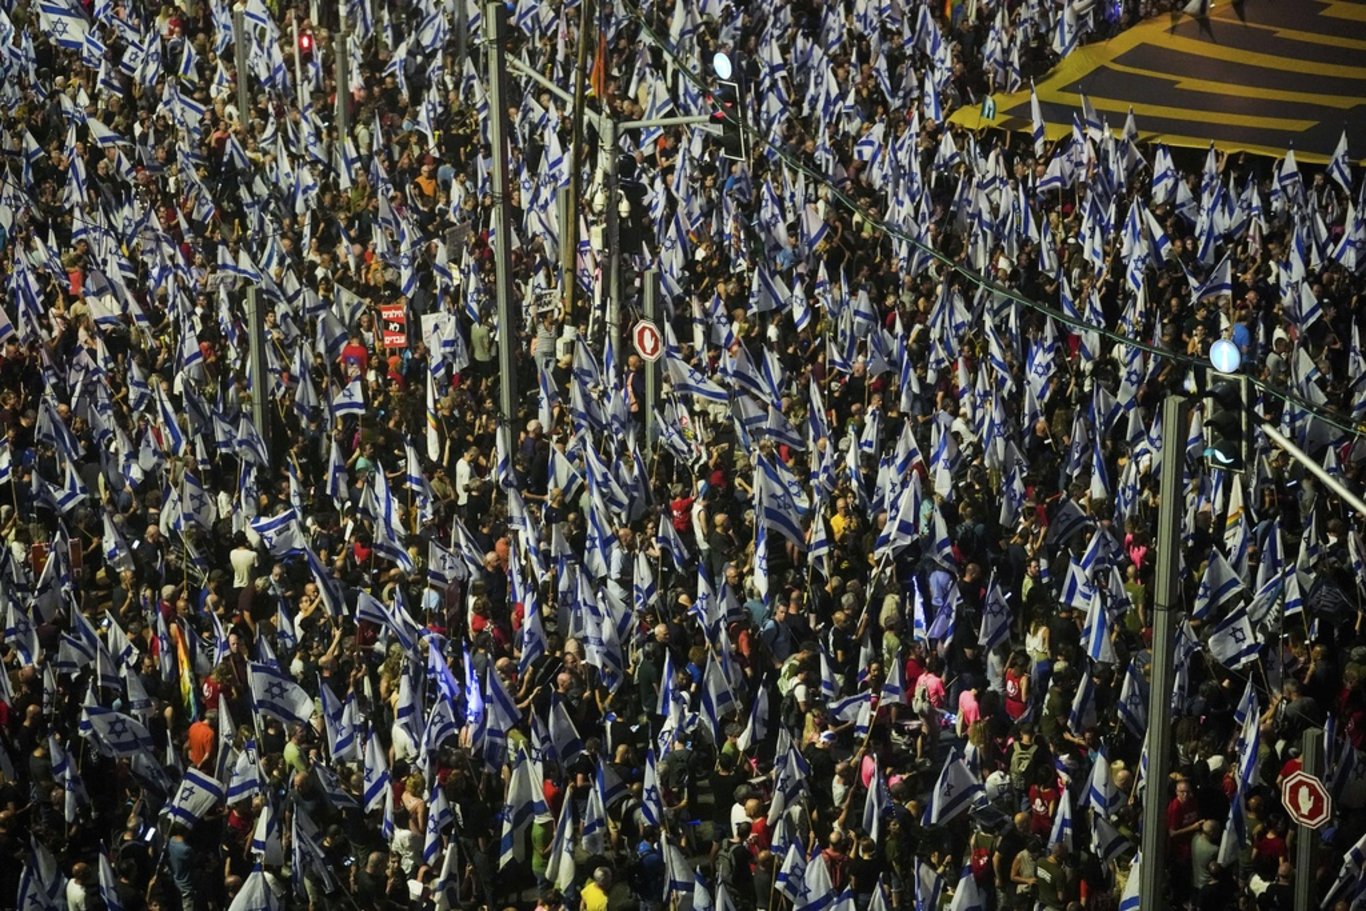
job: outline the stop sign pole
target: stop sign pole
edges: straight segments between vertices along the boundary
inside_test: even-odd
[[[655,425],[659,394],[660,378],[660,365],[657,359],[645,363],[645,442],[647,447],[653,446],[658,429]],[[658,314],[659,273],[655,268],[646,269],[643,278],[643,295],[644,317],[656,326],[660,325]]]
[[[1315,830],[1304,826],[1298,826],[1294,886],[1295,911],[1310,911],[1316,907],[1314,875],[1319,838]],[[1323,773],[1323,729],[1311,727],[1303,731],[1301,750],[1302,771],[1320,780]]]

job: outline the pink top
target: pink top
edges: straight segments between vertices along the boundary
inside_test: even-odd
[[[877,760],[875,756],[871,754],[865,754],[861,760],[860,773],[860,778],[865,789],[869,789],[873,780],[877,764]]]
[[[917,687],[924,687],[928,699],[933,706],[938,709],[943,709],[946,702],[946,690],[942,678],[927,671],[922,674],[917,682]]]
[[[958,710],[959,722],[963,730],[981,719],[981,712],[979,703],[977,698],[971,690],[965,690],[959,695]]]

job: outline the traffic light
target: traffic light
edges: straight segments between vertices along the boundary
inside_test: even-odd
[[[312,53],[314,46],[314,38],[310,32],[301,32],[298,39],[299,50],[302,56],[307,57]]]
[[[1210,411],[1204,422],[1206,437],[1205,457],[1210,467],[1237,472],[1245,471],[1251,461],[1250,435],[1247,380],[1245,376],[1215,374],[1217,378],[1204,397],[1212,400]]]
[[[711,123],[720,127],[723,157],[729,160],[746,161],[748,156],[748,139],[744,126],[742,95],[740,82],[736,78],[730,58],[721,52],[713,57],[713,68],[718,78],[716,90],[712,95],[714,110],[711,116]]]

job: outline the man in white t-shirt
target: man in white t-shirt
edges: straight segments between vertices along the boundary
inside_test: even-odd
[[[234,546],[230,554],[230,562],[233,572],[233,578],[232,587],[237,590],[244,589],[252,582],[259,559],[258,553],[248,545],[247,539],[244,533],[239,532],[234,541]]]

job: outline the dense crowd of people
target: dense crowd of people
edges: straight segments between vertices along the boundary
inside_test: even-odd
[[[1234,342],[1253,385],[1250,408],[1360,494],[1366,367],[1360,344],[1366,212],[1345,142],[1326,168],[1153,146],[1082,104],[1069,139],[955,128],[945,114],[987,92],[1016,91],[1078,45],[1172,7],[1171,3],[891,2],[512,4],[506,52],[572,93],[580,24],[593,30],[587,106],[620,121],[708,113],[708,62],[719,49],[738,61],[750,147],[734,162],[707,129],[644,126],[619,135],[621,326],[606,325],[605,154],[587,125],[580,212],[556,206],[575,159],[571,106],[533,81],[509,78],[511,224],[498,225],[484,48],[494,28],[478,3],[243,4],[241,35],[228,3],[0,2],[0,243],[7,291],[0,330],[0,599],[4,620],[0,737],[0,905],[31,909],[768,909],[1136,909],[1143,866],[1163,867],[1169,907],[1291,909],[1295,883],[1309,877],[1324,908],[1357,908],[1366,892],[1366,646],[1362,517],[1259,433],[1245,472],[1211,468],[1201,423],[1212,416],[1204,361],[1215,339]],[[1178,611],[1170,780],[1145,781],[1153,616]],[[1335,805],[1329,826],[1304,835],[1279,796],[1310,738]],[[1160,465],[1183,459],[1180,553],[1157,550]],[[646,282],[657,282],[667,351],[656,365],[631,352],[624,329],[642,314]],[[1166,858],[1138,858],[1144,789],[1168,792]],[[1194,404],[1187,439],[1162,439],[1161,404],[1174,393]],[[510,326],[499,323],[495,249],[511,253]],[[579,221],[572,296],[559,278],[566,215]],[[1160,606],[1152,591],[1159,562],[1177,565],[1180,603]],[[249,372],[252,306],[262,314],[265,374]],[[1311,870],[1294,862],[1303,837],[1320,842]],[[514,367],[499,371],[497,342],[513,334]],[[249,78],[250,109],[238,109],[237,76]]]

